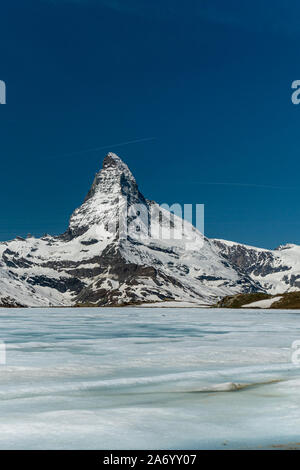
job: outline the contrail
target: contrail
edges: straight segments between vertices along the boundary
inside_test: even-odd
[[[119,147],[132,144],[143,142],[156,140],[156,138],[154,137],[146,137],[148,138],[144,138],[128,141],[107,145],[96,147],[90,148],[85,150],[77,151],[72,152],[53,156],[47,158],[64,157],[76,155],[87,153],[89,153],[100,150],[105,149]]]
[[[211,182],[197,182],[193,181],[195,182],[189,182],[189,184],[210,185],[230,186],[249,187],[265,188],[270,189],[286,189],[299,190],[300,188],[300,187],[277,186],[269,185],[264,185],[252,183],[231,183]]]

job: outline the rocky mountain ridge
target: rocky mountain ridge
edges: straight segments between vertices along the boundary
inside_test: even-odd
[[[189,302],[200,304],[212,304],[224,296],[240,293],[253,292],[277,293],[300,290],[300,247],[296,245],[287,245],[275,250],[266,250],[226,241],[206,238],[193,226],[142,195],[134,177],[126,164],[116,154],[108,153],[103,162],[103,167],[96,175],[92,185],[82,205],[72,213],[67,231],[59,236],[17,238],[0,244],[0,306],[101,306],[137,304],[166,301]],[[161,236],[166,232],[168,236]]]

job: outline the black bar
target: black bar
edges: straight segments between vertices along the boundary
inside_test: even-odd
[[[145,465],[150,469],[170,465],[173,467],[191,467],[198,468],[199,466],[209,468],[213,465],[228,464],[236,463],[249,465],[259,462],[266,457],[268,458],[268,466],[272,464],[274,458],[274,464],[286,466],[289,455],[293,449],[287,450],[284,449],[279,452],[274,452],[267,450],[236,450],[203,451],[199,450],[160,450],[93,450],[89,451],[81,450],[55,450],[51,451],[47,450],[29,451],[23,450],[9,451],[0,451],[0,457],[11,466],[13,464],[30,465],[30,468],[41,468],[45,465],[55,470],[65,464],[69,468],[81,468],[84,470],[120,466],[124,468],[140,468]]]

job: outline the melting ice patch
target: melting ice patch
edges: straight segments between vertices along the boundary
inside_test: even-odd
[[[299,368],[291,363],[291,342],[300,338],[299,313],[295,312],[177,308],[152,308],[55,309],[0,309],[1,340],[7,344],[7,365],[0,367],[0,448],[44,449],[115,448],[131,449],[142,448],[253,448],[297,442],[300,429],[300,383]]]

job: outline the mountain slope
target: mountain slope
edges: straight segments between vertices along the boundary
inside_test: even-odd
[[[46,306],[71,305],[119,305],[170,300],[210,304],[224,296],[244,292],[272,292],[278,289],[297,289],[299,280],[300,247],[292,246],[272,251],[258,249],[220,240],[209,240],[190,224],[144,197],[139,190],[136,180],[127,166],[116,154],[108,153],[103,162],[103,167],[96,175],[92,185],[82,205],[72,213],[67,231],[56,238],[49,235],[40,238],[28,237],[0,243],[0,305]]]
[[[261,286],[261,290],[270,294],[296,291],[300,289],[300,246],[289,244],[281,246],[275,250],[270,250],[257,248],[237,243],[221,240],[212,240],[215,246],[217,251],[234,269],[247,275],[255,282]]]
[[[237,294],[231,296],[227,296],[222,299],[215,304],[214,307],[219,308],[248,308],[252,309],[256,308],[261,309],[259,308],[267,309],[265,308],[274,309],[300,309],[300,291],[295,292],[289,292],[283,293],[279,295],[272,295],[263,293],[259,293]]]

